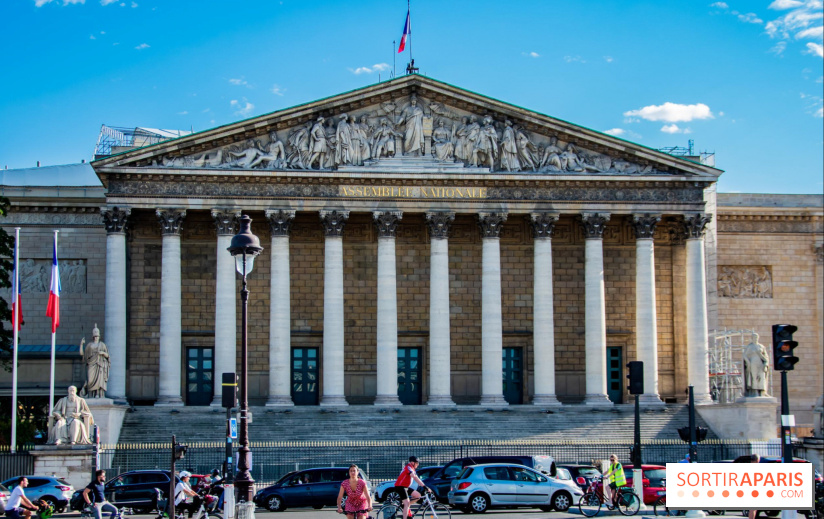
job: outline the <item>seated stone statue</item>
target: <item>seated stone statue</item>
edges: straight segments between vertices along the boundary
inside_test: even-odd
[[[94,423],[92,415],[84,398],[77,396],[77,390],[76,386],[69,386],[68,391],[68,396],[61,398],[57,403],[51,413],[50,420],[48,444],[58,445],[63,444],[90,444],[89,433]]]

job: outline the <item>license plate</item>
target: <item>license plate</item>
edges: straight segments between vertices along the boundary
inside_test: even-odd
[[[657,495],[662,496],[666,495],[666,491],[657,491],[656,493]]]

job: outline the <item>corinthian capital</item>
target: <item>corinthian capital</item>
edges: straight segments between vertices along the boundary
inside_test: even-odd
[[[426,222],[429,229],[431,239],[448,239],[451,225],[455,218],[455,212],[428,212],[425,214],[426,218]]]
[[[186,209],[157,209],[156,212],[161,228],[162,235],[179,235],[181,230],[183,221],[186,215]]]
[[[711,221],[712,216],[707,214],[699,213],[697,214],[689,215],[685,215],[683,223],[684,227],[685,235],[687,239],[695,239],[702,238],[707,224]]]
[[[325,236],[330,237],[342,237],[345,224],[349,216],[349,211],[340,211],[334,210],[332,211],[320,211],[320,217],[324,230]]]
[[[634,230],[636,239],[652,239],[656,228],[657,223],[661,221],[661,215],[652,215],[648,213],[644,214],[637,214],[633,215],[632,225]]]
[[[554,231],[554,227],[559,218],[558,213],[530,213],[529,220],[533,233],[534,239],[551,239]]]
[[[386,212],[374,211],[373,215],[379,238],[389,237],[394,238],[398,224],[402,217],[402,212],[398,211],[394,212]]]
[[[585,238],[590,239],[602,239],[606,224],[610,220],[610,215],[607,213],[581,213],[581,223],[585,233]]]
[[[107,233],[111,234],[116,233],[121,233],[125,232],[128,218],[131,212],[131,208],[123,208],[113,207],[107,208],[101,208],[101,213]]]
[[[213,209],[211,213],[216,225],[217,235],[236,235],[238,222],[241,215],[241,210],[223,210]]]
[[[504,221],[505,222],[507,218],[507,213],[478,213],[478,222],[482,238],[499,238],[501,229]]]
[[[289,236],[296,212],[293,210],[266,210],[265,215],[269,222],[270,228],[271,236]]]

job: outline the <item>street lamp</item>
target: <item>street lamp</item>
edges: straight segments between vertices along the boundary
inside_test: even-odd
[[[245,501],[247,505],[253,502],[253,480],[250,471],[250,454],[248,434],[248,383],[247,374],[248,354],[247,335],[248,293],[246,275],[252,271],[254,259],[263,249],[257,236],[250,231],[251,219],[247,214],[240,217],[240,231],[232,239],[228,251],[235,257],[237,272],[242,275],[241,301],[242,305],[241,367],[240,392],[239,457],[237,467],[237,474],[235,478],[235,484],[238,490],[238,501]]]

